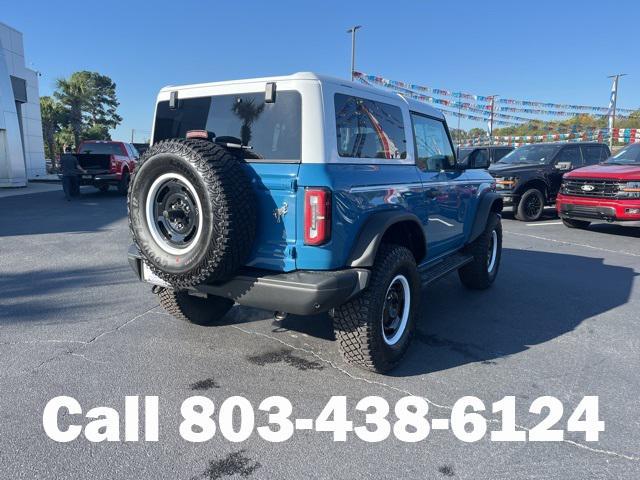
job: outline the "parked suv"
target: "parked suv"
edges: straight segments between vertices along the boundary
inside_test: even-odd
[[[565,176],[560,193],[556,201],[557,210],[565,225],[571,228],[587,228],[591,222],[598,221],[617,222],[640,225],[640,144],[632,144],[624,148],[601,164],[594,166],[582,168],[569,173]]]
[[[542,143],[523,146],[511,152],[489,168],[489,172],[495,177],[498,191],[503,198],[506,205],[513,205],[516,219],[527,221],[535,221],[541,218],[545,206],[553,204],[559,191],[563,175],[567,172],[584,166],[597,164],[610,156],[609,148],[605,144],[594,142],[577,142],[575,143]]]
[[[474,147],[462,147],[458,148],[458,162],[472,168],[488,168],[490,165],[499,161],[510,152],[514,150],[514,147],[508,146],[478,146]]]
[[[92,185],[105,193],[111,186],[115,186],[120,194],[126,195],[129,186],[130,176],[134,171],[140,154],[132,144],[116,141],[84,141],[79,146],[76,155],[80,164],[87,172],[80,177],[80,185]]]
[[[130,225],[135,245],[128,252],[131,265],[140,278],[152,284],[162,306],[176,317],[200,324],[215,324],[235,303],[276,311],[279,319],[286,313],[308,315],[329,311],[344,358],[363,367],[383,373],[396,365],[408,347],[420,309],[421,287],[456,269],[463,284],[474,289],[485,289],[494,282],[500,265],[502,238],[500,215],[502,200],[495,192],[493,179],[485,170],[465,170],[457,164],[446,121],[441,112],[400,95],[345,81],[303,72],[290,76],[162,88],[158,96],[151,147],[143,156],[131,183],[128,200]]]

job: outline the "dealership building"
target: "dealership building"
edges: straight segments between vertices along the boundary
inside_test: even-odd
[[[42,126],[39,102],[38,73],[30,69],[26,69],[22,33],[0,22],[0,187],[25,186],[28,180],[46,175]]]

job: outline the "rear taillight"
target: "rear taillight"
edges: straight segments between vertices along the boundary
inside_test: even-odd
[[[110,170],[112,173],[117,171],[117,167],[115,157],[114,155],[110,155]]]
[[[320,245],[329,241],[331,232],[331,191],[325,188],[321,188],[307,187],[305,191],[304,224],[304,243],[307,245]]]

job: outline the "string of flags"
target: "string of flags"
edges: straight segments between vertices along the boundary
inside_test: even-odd
[[[553,103],[477,95],[464,92],[458,92],[409,83],[385,78],[356,71],[353,77],[361,80],[365,80],[369,83],[389,88],[397,87],[416,92],[421,92],[459,99],[466,99],[490,105],[493,99],[494,104],[499,104],[496,109],[503,111],[554,116],[575,116],[579,112],[605,116],[609,114],[609,107],[604,107]],[[625,113],[632,113],[636,109],[622,108],[616,108],[616,117],[626,117]],[[473,105],[474,108],[491,108],[487,105]]]
[[[442,108],[439,109],[444,113],[450,114],[457,117],[484,122],[489,121],[491,114],[487,107],[478,105],[459,102],[453,102],[448,100],[440,99],[418,93],[402,87],[392,85],[388,85],[387,87],[419,101],[440,105],[452,108],[459,108],[463,110],[474,112],[476,114],[471,114],[452,111]],[[530,121],[530,119],[494,112],[494,125],[512,126]],[[361,82],[367,85],[373,84],[363,77],[357,77]]]

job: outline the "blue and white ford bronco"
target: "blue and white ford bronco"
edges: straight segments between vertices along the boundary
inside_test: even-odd
[[[501,221],[502,200],[495,192],[494,179],[484,170],[458,165],[446,122],[440,111],[401,95],[307,72],[286,76],[163,88],[158,95],[150,149],[144,154],[131,181],[128,196],[130,230],[135,244],[129,251],[129,260],[139,278],[152,284],[162,306],[176,317],[198,324],[214,324],[236,303],[287,314],[309,315],[329,311],[337,339],[346,361],[383,373],[396,365],[408,348],[419,312],[421,287],[455,270],[466,287],[484,290],[494,282],[500,266],[502,238]]]

